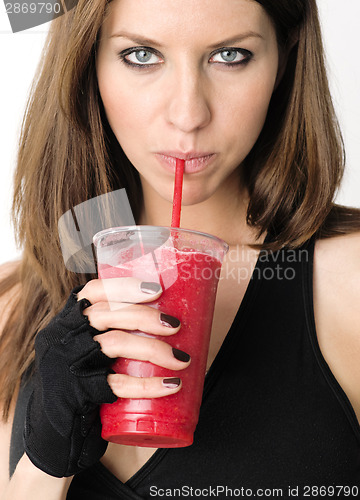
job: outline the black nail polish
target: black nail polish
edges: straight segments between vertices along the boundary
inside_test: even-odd
[[[157,283],[153,282],[143,282],[140,284],[140,288],[143,293],[150,294],[157,294],[161,289],[161,285]]]
[[[180,385],[181,381],[180,378],[167,378],[162,380],[162,382],[164,386],[171,389],[176,388]]]
[[[172,328],[176,328],[179,327],[180,323],[180,321],[176,318],[172,316],[162,313],[160,315],[160,321],[162,325],[168,327]]]
[[[173,354],[176,359],[183,362],[188,362],[190,359],[190,355],[185,352],[175,348],[172,348]]]

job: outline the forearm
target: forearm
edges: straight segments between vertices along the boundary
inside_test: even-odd
[[[55,478],[45,473],[33,465],[25,453],[19,462],[13,475],[1,499],[2,500],[65,500],[73,476],[64,478]]]

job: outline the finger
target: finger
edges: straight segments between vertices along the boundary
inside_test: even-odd
[[[93,304],[99,302],[115,302],[136,303],[149,302],[155,300],[161,295],[162,291],[161,285],[159,283],[143,281],[139,279],[130,277],[126,277],[122,278],[95,279],[88,282],[78,294],[78,300],[85,298],[89,300]]]
[[[168,377],[170,378],[154,377],[149,378],[135,377],[122,374],[110,374],[107,380],[114,394],[119,397],[124,398],[156,398],[177,393],[181,388],[181,380],[178,378]]]
[[[184,352],[174,348],[164,341],[154,338],[144,337],[121,331],[116,330],[95,336],[93,339],[100,343],[102,351],[109,357],[114,358],[121,357],[151,362],[157,365],[173,370],[181,370],[190,365],[190,356]]]
[[[137,330],[157,335],[171,335],[177,333],[181,326],[180,320],[170,315],[165,314],[155,308],[143,305],[130,305],[112,311],[111,304],[107,303],[97,303],[85,309],[84,313],[88,318],[90,325],[100,331],[105,331],[110,329],[127,330],[133,331]]]

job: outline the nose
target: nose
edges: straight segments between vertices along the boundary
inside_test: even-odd
[[[211,114],[209,94],[207,87],[206,77],[200,73],[202,71],[192,68],[179,68],[178,72],[174,71],[170,85],[169,99],[167,105],[167,121],[173,126],[185,133],[191,133],[207,126],[211,119]]]

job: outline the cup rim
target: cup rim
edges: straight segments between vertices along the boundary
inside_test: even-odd
[[[133,225],[131,226],[125,226],[111,227],[100,231],[96,233],[93,237],[93,242],[96,248],[98,240],[107,234],[114,234],[118,232],[129,231],[140,231],[143,229],[147,230],[152,229],[166,229],[170,231],[177,231],[181,233],[188,233],[203,237],[208,238],[216,242],[223,247],[224,253],[225,255],[229,249],[229,245],[225,241],[218,237],[204,232],[182,228],[175,228],[167,226],[138,225]]]

